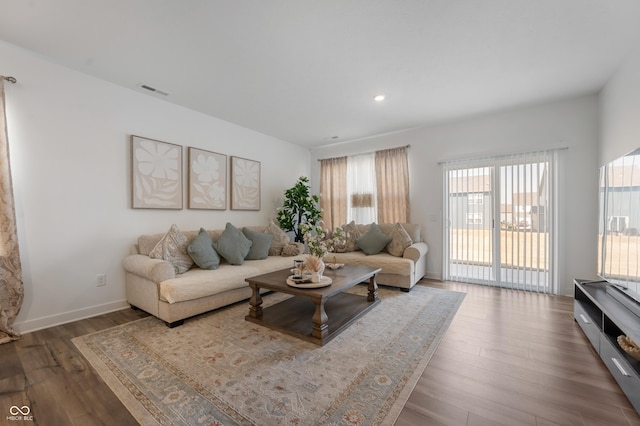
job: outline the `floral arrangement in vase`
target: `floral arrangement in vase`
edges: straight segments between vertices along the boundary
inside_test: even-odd
[[[344,244],[345,236],[343,229],[337,226],[333,232],[332,238],[327,238],[327,232],[319,225],[312,226],[307,224],[300,225],[304,240],[307,245],[310,255],[305,264],[305,269],[309,270],[313,272],[318,272],[321,278],[324,268],[323,258],[337,245]]]

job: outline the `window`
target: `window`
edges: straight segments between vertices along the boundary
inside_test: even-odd
[[[467,216],[467,224],[470,225],[482,225],[483,221],[483,217],[482,213],[475,212],[473,213],[468,213]]]
[[[320,202],[326,227],[331,228],[353,221],[364,224],[374,222],[384,223],[409,222],[409,182],[407,152],[407,146],[346,157],[321,160]],[[344,175],[346,178],[337,178]]]
[[[471,205],[483,204],[484,200],[484,194],[480,193],[469,193],[468,196],[467,201],[468,199],[468,204]]]
[[[347,214],[346,223],[353,221],[357,223],[366,224],[378,221],[377,214],[377,201],[375,161],[375,153],[365,154],[347,157]]]

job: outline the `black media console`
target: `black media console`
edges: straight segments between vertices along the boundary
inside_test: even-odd
[[[640,362],[624,352],[617,342],[617,337],[624,334],[640,345],[640,317],[632,311],[633,306],[627,306],[627,300],[621,301],[606,282],[597,282],[575,279],[574,284],[575,295],[574,308],[574,318],[580,326],[638,413],[640,413]]]

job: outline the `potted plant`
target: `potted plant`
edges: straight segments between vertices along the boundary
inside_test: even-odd
[[[291,231],[294,233],[296,242],[303,242],[304,234],[299,227],[305,223],[311,226],[316,226],[322,218],[322,212],[318,206],[319,198],[317,195],[310,195],[309,179],[305,176],[301,176],[293,187],[285,190],[284,194],[285,198],[282,207],[277,208],[277,220],[280,228],[286,231]]]

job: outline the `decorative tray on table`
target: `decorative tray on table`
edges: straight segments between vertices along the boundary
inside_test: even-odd
[[[324,276],[319,282],[312,282],[310,276],[307,276],[302,279],[294,279],[292,275],[287,278],[286,282],[288,286],[299,288],[305,288],[309,289],[314,288],[319,288],[328,286],[332,284],[332,279],[328,277]]]

